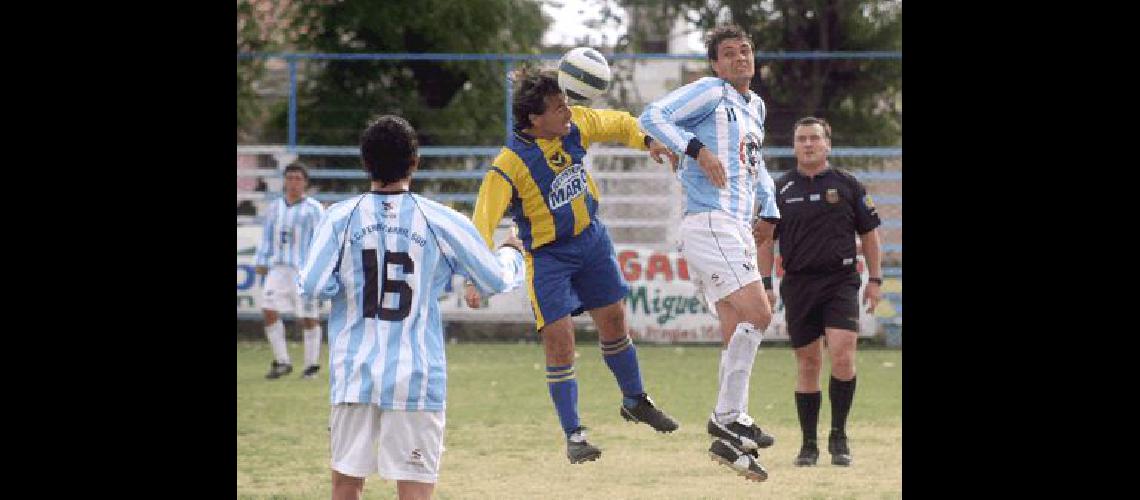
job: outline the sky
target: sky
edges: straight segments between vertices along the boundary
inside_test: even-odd
[[[543,42],[550,45],[559,44],[569,45],[574,42],[576,38],[586,35],[590,36],[590,45],[601,46],[612,46],[616,39],[626,33],[626,27],[611,21],[598,29],[587,28],[583,23],[584,20],[599,17],[598,13],[605,4],[609,3],[615,11],[625,17],[625,11],[612,0],[556,0],[563,5],[559,8],[544,3],[542,8],[544,12],[552,17],[553,21],[548,30],[544,35]],[[704,50],[699,34],[694,34],[689,41],[689,49],[694,52],[700,52]]]

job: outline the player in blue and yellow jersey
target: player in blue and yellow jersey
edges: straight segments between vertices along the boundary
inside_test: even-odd
[[[610,237],[596,215],[600,194],[588,171],[585,158],[587,148],[598,142],[619,142],[648,152],[660,164],[664,156],[676,163],[676,155],[641,132],[635,119],[627,112],[570,106],[553,73],[540,73],[521,76],[511,104],[516,128],[482,181],[472,220],[488,246],[492,244],[492,233],[505,212],[511,212],[525,246],[528,290],[538,330],[543,339],[549,392],[567,440],[567,455],[572,464],[600,458],[601,450],[586,441],[577,410],[577,384],[574,367],[574,333],[571,316],[589,312],[598,329],[603,359],[614,375],[624,397],[619,413],[627,420],[646,423],[659,432],[673,432],[679,424],[656,407],[643,388],[636,350],[629,337],[623,301],[629,289],[621,274]],[[467,288],[467,304],[477,308],[481,298],[472,286]]]

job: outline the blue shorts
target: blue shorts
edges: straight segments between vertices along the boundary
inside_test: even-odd
[[[536,328],[540,330],[548,323],[569,315],[578,315],[585,311],[612,304],[621,300],[628,294],[629,286],[621,273],[612,242],[604,225],[595,219],[581,234],[564,241],[557,241],[540,247],[526,254],[528,286],[531,303],[536,319]]]

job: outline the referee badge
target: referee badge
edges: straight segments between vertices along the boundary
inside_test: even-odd
[[[831,204],[835,204],[839,202],[840,198],[838,190],[834,188],[831,188],[826,191],[825,198],[827,202]]]

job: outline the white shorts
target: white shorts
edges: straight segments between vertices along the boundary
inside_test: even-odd
[[[319,317],[319,312],[317,300],[302,300],[296,282],[298,275],[297,271],[291,266],[274,266],[269,269],[266,277],[261,300],[261,308],[273,310],[279,312],[293,312],[297,317],[315,319]]]
[[[332,405],[330,416],[331,468],[339,473],[363,479],[374,472],[386,480],[406,480],[436,484],[442,454],[445,419],[445,411],[417,411],[383,410],[371,403],[343,403]]]
[[[748,225],[720,211],[708,211],[684,216],[679,230],[680,234],[679,250],[689,266],[691,279],[698,289],[698,296],[704,299],[708,308],[715,314],[715,303],[743,287],[761,279],[756,262],[757,249],[751,229]]]

